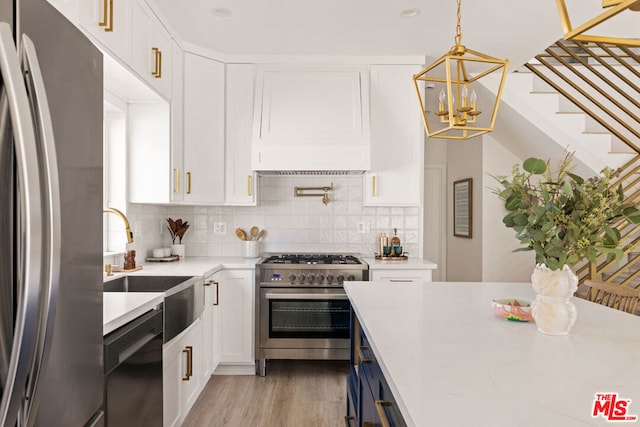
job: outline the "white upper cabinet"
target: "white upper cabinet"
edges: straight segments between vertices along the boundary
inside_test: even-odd
[[[170,98],[172,86],[172,37],[157,18],[149,6],[142,0],[133,2],[131,65],[139,74],[165,97]]]
[[[80,24],[107,49],[111,51],[113,55],[125,62],[129,62],[130,58],[131,24],[132,0],[80,0]],[[57,4],[65,0],[56,0]]]
[[[264,171],[323,170],[368,170],[370,165],[369,98],[369,67],[345,66],[274,66],[259,66],[257,73],[252,150],[252,166],[254,170]]]
[[[371,171],[364,176],[364,206],[419,206],[421,202],[423,169],[424,136],[416,91],[411,77],[422,68],[417,65],[376,65],[371,67]]]
[[[170,159],[170,106],[165,100],[154,103],[136,103],[128,105],[129,161],[128,175],[129,191],[129,201],[135,203],[168,203],[170,194],[171,178],[169,171]],[[123,159],[110,159],[111,162],[124,161]]]
[[[226,150],[225,154],[226,162],[225,185],[226,190],[225,203],[229,205],[256,205],[257,195],[257,177],[251,166],[251,148],[256,66],[252,64],[226,64]]]
[[[185,52],[184,111],[184,167],[185,175],[184,202],[192,204],[224,204],[225,145],[224,118],[225,95],[224,78],[224,64],[189,52]]]
[[[48,2],[58,9],[59,13],[60,12],[72,22],[76,24],[79,11],[79,0],[48,0]]]
[[[184,189],[183,184],[185,176],[184,173],[184,76],[184,54],[182,50],[174,40],[172,43],[172,67],[173,65],[172,80],[171,119],[171,165],[169,173],[171,174],[171,194],[170,198],[171,202],[180,202],[184,200]]]

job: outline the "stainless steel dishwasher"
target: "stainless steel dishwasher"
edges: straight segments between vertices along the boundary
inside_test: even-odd
[[[163,333],[163,304],[156,309],[152,310],[110,333],[104,339],[106,425],[114,427],[163,426],[163,378],[162,355]]]

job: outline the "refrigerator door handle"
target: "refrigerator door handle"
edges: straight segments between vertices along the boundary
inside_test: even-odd
[[[41,291],[42,304],[41,313],[41,323],[39,327],[35,357],[32,371],[29,376],[29,382],[27,393],[30,402],[26,411],[27,426],[34,422],[41,395],[38,388],[38,381],[43,375],[49,356],[54,331],[57,296],[60,279],[61,254],[61,220],[60,191],[57,159],[52,120],[42,73],[34,44],[26,34],[22,36],[21,57],[27,91],[30,98],[35,130],[43,172],[43,226],[45,233],[43,240],[44,247],[43,260],[44,274]]]
[[[0,71],[3,83],[2,95],[8,103],[15,148],[16,176],[16,186],[18,194],[16,224],[21,230],[16,234],[17,244],[15,253],[16,259],[16,301],[15,320],[11,352],[0,404],[0,426],[14,426],[22,409],[28,377],[32,367],[34,350],[37,342],[37,333],[41,300],[40,296],[43,246],[42,241],[41,193],[39,172],[40,166],[38,160],[34,126],[29,103],[11,28],[7,23],[1,22],[0,27]],[[1,259],[0,263],[13,263],[12,259]]]

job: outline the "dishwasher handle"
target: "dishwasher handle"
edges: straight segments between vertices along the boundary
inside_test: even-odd
[[[150,311],[111,333],[104,338],[104,373],[108,374],[128,358],[145,345],[163,332],[163,311],[162,308]]]

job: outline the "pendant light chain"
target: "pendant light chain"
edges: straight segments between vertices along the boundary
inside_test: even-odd
[[[461,43],[462,36],[461,23],[460,25],[461,19],[461,0],[457,0],[457,20],[456,31],[456,35],[454,39],[456,45],[460,45]]]

